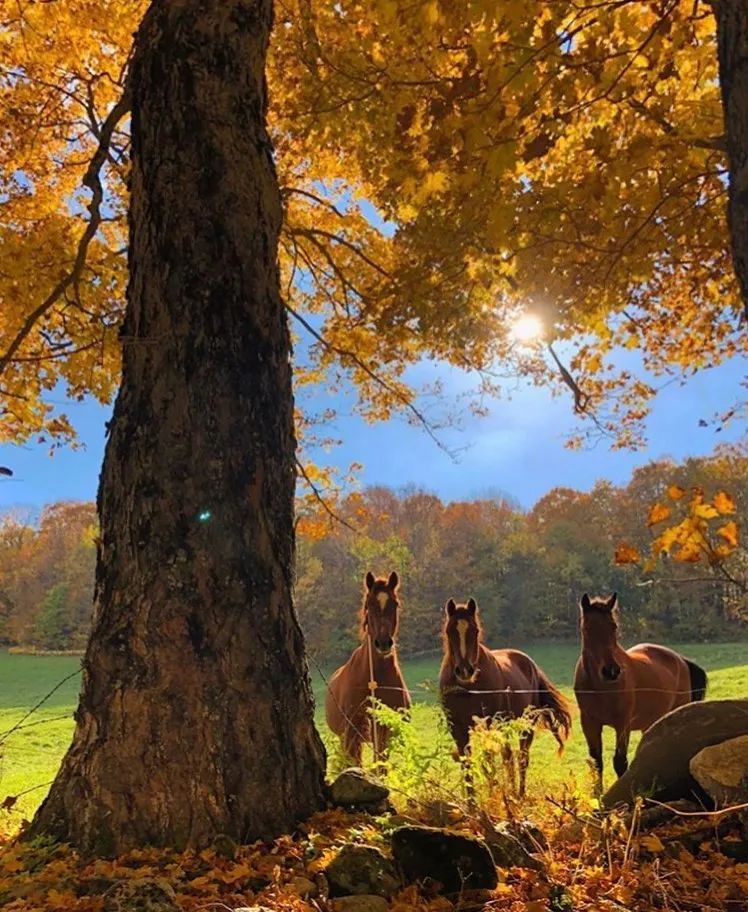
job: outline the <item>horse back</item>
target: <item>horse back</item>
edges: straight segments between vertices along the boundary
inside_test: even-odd
[[[667,647],[655,644],[643,643],[630,648],[626,652],[633,672],[636,701],[633,728],[644,730],[668,712],[689,702],[691,698],[691,683],[689,667],[685,658],[675,651]]]
[[[628,657],[636,661],[638,676],[653,678],[665,683],[669,677],[676,679],[684,677],[688,680],[688,667],[686,659],[674,650],[658,644],[642,643],[634,646],[625,651]]]

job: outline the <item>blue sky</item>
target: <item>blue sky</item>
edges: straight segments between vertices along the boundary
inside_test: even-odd
[[[604,442],[590,450],[574,451],[564,448],[564,439],[576,426],[568,396],[553,399],[546,390],[522,387],[509,399],[491,401],[487,417],[464,416],[459,427],[445,429],[439,436],[449,448],[460,451],[455,462],[419,428],[410,426],[404,418],[371,425],[351,413],[352,397],[320,397],[314,408],[336,405],[341,412],[328,431],[345,442],[325,455],[324,459],[343,468],[356,461],[365,465],[359,477],[362,484],[384,484],[396,487],[413,484],[430,490],[447,500],[471,498],[500,490],[527,507],[555,485],[589,489],[598,478],[625,483],[634,468],[654,458],[670,456],[676,459],[708,453],[720,442],[738,439],[746,427],[735,424],[719,434],[697,423],[739,398],[739,383],[748,371],[745,362],[735,361],[720,368],[698,374],[684,386],[673,384],[660,392],[648,422],[649,446],[643,453],[611,452]],[[36,508],[48,502],[63,499],[94,499],[104,447],[104,423],[111,411],[92,401],[65,404],[65,410],[74,422],[85,450],[57,450],[51,459],[48,446],[31,444],[20,447],[0,446],[0,463],[14,469],[14,480],[0,480],[0,510],[17,505]],[[439,378],[444,382],[444,401],[455,400],[474,383],[462,373],[439,365],[423,364],[412,370],[408,377],[417,384]]]

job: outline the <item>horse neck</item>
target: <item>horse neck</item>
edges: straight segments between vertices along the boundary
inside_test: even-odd
[[[491,650],[480,642],[479,647],[478,666],[480,670],[480,674],[477,683],[480,688],[481,680],[486,684],[490,684],[493,689],[501,689],[505,684],[505,676],[502,668]]]
[[[367,674],[370,667],[370,662],[376,679],[378,672],[385,673],[395,671],[399,668],[397,657],[397,648],[394,644],[390,656],[384,657],[374,648],[370,635],[364,630],[362,641],[360,646],[366,666]]]
[[[605,650],[594,647],[590,644],[582,630],[582,644],[581,657],[583,666],[588,675],[595,677],[599,677],[599,660],[601,656],[605,656]],[[616,637],[610,651],[610,656],[615,659],[622,665],[627,654]],[[597,658],[597,662],[591,661]]]

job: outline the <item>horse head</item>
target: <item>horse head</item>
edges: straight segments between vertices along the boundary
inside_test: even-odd
[[[453,670],[454,677],[460,685],[474,684],[479,674],[479,648],[482,636],[476,600],[471,597],[466,604],[457,605],[451,597],[446,604],[443,637],[445,652]]]
[[[585,593],[580,601],[583,650],[587,662],[607,681],[614,682],[619,679],[622,670],[617,658],[620,648],[617,637],[618,627],[618,607],[617,594],[613,593],[609,599],[599,597],[591,598]]]
[[[387,579],[375,578],[371,572],[367,572],[365,579],[364,603],[362,613],[362,631],[369,636],[374,649],[383,657],[387,658],[392,654],[398,629],[400,604],[398,596],[399,576],[394,570]]]

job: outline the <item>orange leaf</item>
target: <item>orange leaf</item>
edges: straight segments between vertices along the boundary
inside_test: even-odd
[[[724,538],[728,545],[729,545],[733,548],[737,547],[739,539],[739,529],[737,523],[734,521],[730,521],[717,530],[717,534]]]
[[[709,503],[704,503],[702,504],[695,505],[693,512],[696,517],[707,520],[716,518],[719,514],[713,505]]]
[[[634,547],[625,543],[621,543],[616,548],[614,556],[615,563],[619,565],[638,563],[641,558],[639,551]]]
[[[670,485],[667,490],[667,494],[669,498],[675,501],[680,500],[686,493],[685,489],[677,485]]]
[[[671,512],[670,508],[663,504],[657,503],[650,509],[646,525],[650,527],[666,519],[670,516]]]
[[[681,562],[692,563],[698,562],[702,558],[702,553],[696,546],[688,544],[683,546],[673,555],[675,559]]]
[[[665,846],[657,835],[651,834],[645,836],[640,839],[640,845],[648,851],[654,853],[665,851]]]
[[[723,515],[731,514],[736,512],[736,507],[735,502],[730,494],[720,489],[714,496],[713,503],[716,510]]]

